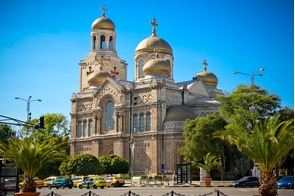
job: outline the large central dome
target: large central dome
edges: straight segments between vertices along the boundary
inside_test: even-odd
[[[172,49],[170,45],[163,39],[155,35],[153,35],[148,38],[147,38],[140,42],[136,48],[136,52],[143,51],[154,51],[156,48],[158,51],[172,53]]]
[[[152,27],[153,25],[152,35],[149,37],[140,42],[136,48],[136,53],[139,52],[148,52],[152,51],[152,53],[155,49],[159,51],[164,52],[171,54],[172,54],[172,49],[168,42],[161,38],[156,35],[156,31],[155,26],[159,25],[155,22],[155,18],[151,21]]]

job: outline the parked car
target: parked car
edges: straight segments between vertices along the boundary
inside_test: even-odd
[[[44,181],[42,179],[35,177],[37,178],[33,178],[33,179],[35,183],[37,188],[38,187],[40,190],[44,185]],[[24,183],[25,182],[20,182],[19,185],[19,189],[21,189],[23,187]]]
[[[9,190],[13,190],[14,189],[15,191],[16,187],[16,180],[14,179],[5,179],[4,182],[4,189]]]
[[[43,180],[44,182],[44,186],[47,187],[49,183],[50,184],[53,184],[51,183],[59,177],[56,176],[52,176],[48,177]]]
[[[72,179],[74,186],[75,187],[79,187],[77,185],[81,183],[89,178],[89,176],[76,176],[72,178]]]
[[[106,183],[108,187],[121,187],[125,184],[125,180],[123,178],[119,177],[108,177],[104,180],[106,180]]]
[[[65,178],[57,178],[57,179],[52,182],[52,183],[47,185],[48,188],[50,189],[54,187],[58,189],[60,188],[65,189],[63,188],[68,187],[70,190],[73,186],[73,181],[71,179]]]
[[[259,179],[256,177],[248,176],[246,176],[238,180],[233,182],[232,185],[232,186],[236,188],[239,187],[252,187],[256,186],[259,187]]]
[[[294,176],[283,176],[278,182],[277,184],[279,189],[282,188],[294,188]]]
[[[105,186],[106,188],[106,181],[105,179],[101,177],[96,177],[98,178],[89,178],[86,180],[78,184],[77,187],[80,189],[85,188],[89,188],[93,187],[93,189],[97,189],[97,187],[100,187],[102,190]]]

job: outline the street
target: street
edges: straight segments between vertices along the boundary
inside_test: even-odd
[[[258,188],[244,188],[222,187],[129,187],[125,186],[123,187],[114,188],[94,189],[80,189],[76,188],[70,189],[67,188],[63,189],[49,189],[47,188],[37,189],[37,192],[41,192],[40,196],[49,196],[53,195],[52,192],[61,196],[80,196],[84,195],[86,196],[90,195],[95,196],[127,196],[131,195],[136,196],[168,196],[172,195],[173,190],[173,195],[186,196],[217,196],[217,190],[220,191],[219,195],[238,196],[254,196],[258,195]],[[294,189],[279,189],[278,192],[279,196],[294,196]],[[91,194],[88,193],[91,191]]]

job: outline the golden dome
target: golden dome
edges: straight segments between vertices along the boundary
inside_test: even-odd
[[[151,23],[153,27],[152,31],[152,35],[149,37],[140,42],[136,48],[135,52],[146,51],[153,51],[156,49],[162,52],[166,52],[172,54],[172,49],[168,42],[161,38],[156,35],[156,31],[155,27],[159,24],[156,23],[155,17],[150,23]]]
[[[150,74],[164,74],[169,75],[171,71],[170,62],[169,60],[160,59],[156,58],[157,59],[152,59],[147,62],[143,67],[143,72],[145,75]]]
[[[95,85],[100,85],[111,75],[108,72],[104,71],[99,71],[97,72],[92,72],[92,73],[88,75],[88,83],[90,86]]]
[[[212,85],[217,86],[218,82],[218,80],[216,76],[211,72],[204,71],[199,73],[194,77],[200,78],[204,83],[208,85]]]
[[[101,18],[97,18],[92,24],[92,30],[106,29],[114,31],[115,30],[115,26],[113,22],[109,19],[105,17],[105,13],[106,9],[103,4],[103,6],[100,8],[102,11],[102,16]]]
[[[218,80],[216,76],[216,75],[211,72],[208,72],[207,69],[207,65],[208,65],[205,59],[203,62],[204,68],[204,70],[203,71],[198,73],[193,79],[199,78],[200,79],[207,85],[210,85],[217,86],[218,82]]]
[[[115,26],[113,22],[109,19],[103,16],[101,18],[97,18],[92,24],[92,30],[106,29],[114,31],[115,30]]]
[[[162,39],[155,35],[153,35],[148,38],[147,38],[140,42],[136,48],[136,52],[143,51],[154,51],[154,49],[156,49],[162,52],[165,52],[172,53],[172,49],[170,45],[163,39]]]
[[[172,121],[185,121],[187,119],[194,119],[195,117],[195,116],[191,109],[186,106],[182,105],[173,105],[175,106],[171,106],[166,109],[166,113],[165,122]]]

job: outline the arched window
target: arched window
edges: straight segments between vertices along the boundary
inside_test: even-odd
[[[113,37],[110,37],[109,44],[109,50],[113,50]]]
[[[150,131],[151,129],[151,113],[147,113],[146,116],[146,131]]]
[[[100,40],[100,49],[103,49],[104,51],[105,47],[105,36],[103,35],[101,35]]]
[[[142,132],[144,131],[144,114],[140,114],[139,121],[139,131]]]
[[[77,131],[76,135],[78,138],[82,136],[82,123],[80,120],[78,123]]]
[[[138,62],[138,77],[144,76],[143,75],[143,66],[144,64],[142,59],[141,58]]]
[[[110,130],[114,130],[114,103],[111,101],[110,101],[106,104],[105,113],[105,126],[106,124],[105,130],[108,131]]]
[[[93,39],[93,49],[96,49],[96,36],[94,36]]]
[[[138,131],[138,116],[136,113],[133,117],[133,131],[136,132]]]
[[[88,123],[88,136],[91,136],[92,134],[92,121],[91,119]]]
[[[83,121],[83,137],[86,137],[87,131],[87,122],[85,121]]]

